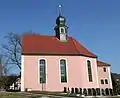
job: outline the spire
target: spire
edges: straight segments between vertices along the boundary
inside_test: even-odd
[[[64,17],[60,14],[62,14],[61,11],[61,7],[63,6],[59,5],[59,15],[56,20],[56,25],[54,29],[56,34],[56,37],[61,41],[67,41],[67,30],[68,28],[66,24],[66,20],[65,17]]]
[[[61,7],[63,6],[59,5],[59,16],[61,16],[62,12],[62,11]]]

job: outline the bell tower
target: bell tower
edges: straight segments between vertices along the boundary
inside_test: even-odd
[[[56,25],[55,29],[56,37],[61,41],[67,41],[67,30],[68,28],[66,24],[64,23],[66,23],[66,19],[61,15],[61,10],[60,12],[61,6],[60,4],[59,7],[59,15],[56,20]]]

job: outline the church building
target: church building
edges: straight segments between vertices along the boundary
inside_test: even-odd
[[[103,89],[110,88],[112,89],[111,75],[110,70],[110,64],[98,60],[98,56],[86,48],[78,41],[74,38],[70,36],[68,36],[68,27],[66,24],[66,18],[61,15],[59,15],[56,20],[56,25],[54,29],[55,31],[55,35],[53,36],[37,34],[23,34],[22,37],[22,55],[21,60],[22,58],[21,73],[21,91],[27,91],[25,90],[32,91],[46,91],[61,92],[65,90],[65,88],[69,88],[70,92],[72,88],[79,88],[84,89],[84,88],[88,89],[97,88]]]

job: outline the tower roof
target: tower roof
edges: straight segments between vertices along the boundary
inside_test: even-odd
[[[65,25],[66,20],[65,17],[61,16],[58,16],[56,19],[56,24],[58,24],[59,25],[62,21]]]
[[[59,15],[56,20],[56,24],[59,24],[61,22],[65,23],[66,21],[65,17],[63,17],[62,12],[62,8],[61,10],[62,6],[63,5],[59,5]]]

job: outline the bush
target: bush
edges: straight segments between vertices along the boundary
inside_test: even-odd
[[[28,90],[28,88],[25,88],[25,92],[29,91]]]
[[[84,87],[83,92],[83,93],[86,97],[87,95],[87,91]]]
[[[74,88],[71,88],[71,92],[73,95],[74,91]]]
[[[91,96],[92,96],[92,89],[89,88],[88,91],[88,95]]]
[[[109,91],[111,96],[113,96],[113,91],[110,87]]]
[[[75,88],[75,93],[78,94],[78,88]]]
[[[64,87],[64,93],[67,93],[67,89],[68,88]]]
[[[93,96],[96,96],[96,89],[94,88],[92,88]]]
[[[117,92],[117,90],[115,89],[113,89],[113,95],[118,95]]]
[[[70,90],[69,87],[67,92],[70,93]]]
[[[104,89],[101,89],[102,94],[104,97],[105,94]]]
[[[105,93],[108,97],[109,93],[109,89],[107,87],[105,90]]]
[[[79,88],[79,92],[81,96],[82,94],[82,88]]]
[[[96,95],[100,95],[100,88],[96,88]]]

